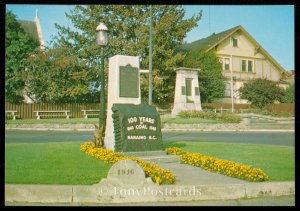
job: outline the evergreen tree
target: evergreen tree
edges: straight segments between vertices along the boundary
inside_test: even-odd
[[[224,82],[225,78],[222,74],[222,68],[221,64],[218,59],[213,52],[205,52],[201,50],[199,51],[193,51],[187,52],[186,57],[183,64],[185,67],[194,68],[200,69],[199,74],[198,72],[200,94],[201,98],[201,102],[212,102],[212,100],[223,97],[225,89],[225,85]]]

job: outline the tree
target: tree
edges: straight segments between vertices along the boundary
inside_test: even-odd
[[[269,104],[271,104],[275,102],[276,101],[282,101],[282,99],[284,95],[284,90],[278,86],[276,82],[265,79],[252,79],[243,84],[245,85],[239,89],[240,98],[248,100],[252,105],[253,105],[259,108],[262,108]]]
[[[99,49],[96,45],[96,34],[95,30],[100,21],[105,23],[110,31],[109,36],[110,36],[109,45],[105,51],[113,55],[120,54],[140,57],[140,69],[148,69],[149,57],[149,29],[150,7],[146,5],[89,5],[87,6],[77,6],[65,15],[70,19],[76,29],[74,30],[69,27],[56,24],[59,33],[54,42],[54,46],[64,46],[68,48],[69,55],[75,55],[80,60],[84,60],[88,62],[92,69],[97,67],[97,58],[99,55]],[[183,53],[175,51],[180,45],[187,33],[195,27],[201,18],[201,12],[188,19],[184,19],[185,12],[182,6],[170,5],[153,5],[152,9],[153,13],[153,90],[153,102],[157,104],[161,104],[173,102],[175,82],[175,75],[174,68],[178,66],[183,61],[184,57]],[[147,76],[142,76],[142,94],[145,99],[148,94],[148,85]]]
[[[203,102],[210,102],[214,99],[223,97],[225,89],[225,85],[224,82],[225,78],[222,74],[222,68],[221,64],[218,59],[213,52],[205,52],[201,50],[199,51],[193,51],[187,52],[186,57],[183,64],[186,67],[192,68],[196,68],[200,69],[198,76],[199,78],[199,85],[201,100]]]
[[[41,52],[27,59],[27,70],[23,72],[24,78],[29,81],[27,89],[30,96],[34,96],[36,102],[49,103],[60,103],[83,102],[99,102],[99,91],[95,88],[100,84],[92,84],[97,74],[97,68],[91,68],[87,61],[79,59],[76,55],[71,54],[66,46],[62,46],[55,48],[47,49],[43,52]]]
[[[5,63],[5,100],[12,103],[18,103],[22,102],[23,98],[23,91],[25,84],[24,78],[22,76],[22,72],[26,67],[25,62],[27,58],[36,51],[39,45],[38,41],[34,39],[27,33],[24,30],[18,22],[15,15],[10,11],[6,11],[6,25],[5,54],[6,58]]]
[[[284,95],[282,101],[284,103],[294,103],[295,101],[295,88],[294,84],[290,84],[284,92]]]

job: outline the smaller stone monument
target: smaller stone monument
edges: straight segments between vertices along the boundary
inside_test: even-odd
[[[193,110],[200,111],[202,110],[201,103],[199,87],[198,78],[198,73],[199,69],[194,69],[182,67],[175,69],[176,73],[176,84],[175,89],[174,106],[172,110],[172,117],[176,117],[180,111],[184,111]]]
[[[141,197],[143,198],[143,193],[145,196],[145,191],[149,192],[154,191],[159,187],[159,184],[153,182],[151,178],[146,176],[144,171],[140,165],[136,161],[130,160],[120,160],[113,165],[110,169],[108,173],[106,178],[101,179],[99,183],[93,185],[81,186],[77,186],[73,188],[73,192],[74,196],[73,202],[83,203],[112,202],[136,202],[140,201]],[[147,200],[151,200],[154,201],[154,198],[158,196],[146,195]]]
[[[147,184],[154,184],[151,179],[152,178],[147,178],[145,177],[145,173],[141,166],[135,161],[131,160],[121,160],[114,164],[110,169],[108,173],[107,178],[102,179],[99,184],[109,184],[114,186],[123,187],[142,187]]]

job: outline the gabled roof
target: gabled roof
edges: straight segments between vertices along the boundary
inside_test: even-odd
[[[286,70],[263,48],[246,30],[240,25],[238,26],[237,26],[222,32],[216,34],[214,33],[210,36],[188,44],[183,44],[180,49],[184,51],[197,50],[204,50],[207,52],[211,50],[233,34],[238,31],[242,32],[253,44],[254,45],[257,52],[259,52],[271,61],[271,63],[279,69],[281,73],[286,72]]]
[[[39,38],[36,24],[34,21],[20,20],[18,20],[18,21],[23,29],[29,34],[36,40],[39,42]]]
[[[188,44],[183,44],[181,47],[181,49],[185,51],[194,50],[206,50],[212,47],[213,45],[214,47],[216,43],[220,43],[220,41],[227,37],[228,37],[228,35],[232,34],[232,32],[236,31],[236,29],[240,26],[238,26],[216,34],[214,33],[208,37],[198,40]]]

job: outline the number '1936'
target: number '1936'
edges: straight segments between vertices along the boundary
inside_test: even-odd
[[[118,175],[133,175],[134,173],[134,169],[118,169]]]

